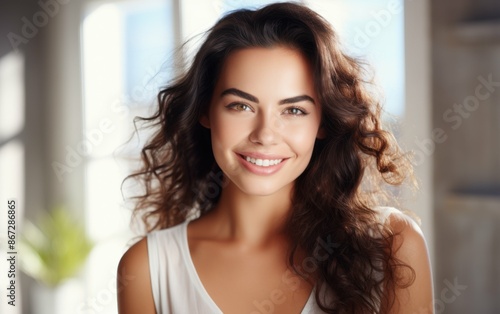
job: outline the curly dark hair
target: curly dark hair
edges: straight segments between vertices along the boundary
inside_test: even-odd
[[[342,53],[336,34],[330,24],[319,15],[305,6],[294,3],[275,3],[256,10],[236,10],[224,16],[211,28],[188,69],[158,94],[159,107],[153,116],[138,118],[147,127],[154,128],[154,133],[141,152],[142,168],[128,177],[138,179],[145,189],[143,194],[136,196],[135,214],[142,218],[149,231],[170,227],[179,224],[194,214],[203,215],[210,211],[220,198],[222,173],[213,156],[209,130],[199,124],[200,117],[207,112],[210,100],[223,64],[228,56],[236,50],[254,47],[286,47],[298,50],[305,56],[312,66],[316,91],[322,110],[322,125],[326,134],[325,138],[317,139],[309,165],[295,181],[291,210],[286,222],[286,234],[292,242],[288,262],[305,280],[307,276],[297,271],[293,262],[299,248],[312,256],[318,245],[318,239],[334,239],[337,246],[327,259],[317,262],[316,284],[331,291],[332,303],[321,299],[318,288],[315,296],[320,308],[329,313],[385,313],[395,304],[395,289],[409,286],[414,280],[414,271],[395,257],[394,240],[397,235],[388,226],[381,223],[374,209],[381,201],[380,195],[385,195],[382,183],[399,185],[412,175],[412,166],[406,155],[401,151],[392,134],[381,126],[381,105],[369,91],[364,64]]]

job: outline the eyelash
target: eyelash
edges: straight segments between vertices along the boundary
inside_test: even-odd
[[[300,107],[295,106],[293,107],[289,107],[284,110],[287,111],[293,110],[295,109],[300,111],[302,113],[298,114],[293,114],[291,115],[298,116],[304,116],[308,115],[307,111],[304,109]]]
[[[302,113],[296,114],[291,114],[289,115],[296,116],[304,116],[308,115],[308,113],[304,108],[296,106],[292,106],[285,109],[283,112],[294,110],[298,110]],[[227,104],[226,108],[238,111],[248,111],[246,110],[239,110],[235,108],[238,106],[240,106],[240,108],[244,106],[247,108],[252,109],[251,106],[248,105],[243,103],[232,103],[228,105]]]
[[[249,105],[241,103],[231,103],[225,107],[231,109],[238,111],[247,111],[245,110],[239,110],[235,108],[238,106],[244,106],[251,109],[251,107]]]

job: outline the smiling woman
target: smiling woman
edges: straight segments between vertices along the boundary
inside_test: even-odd
[[[299,51],[282,47],[273,48],[249,48],[235,52],[228,57],[222,69],[214,90],[208,113],[202,116],[201,121],[202,125],[210,129],[213,152],[216,162],[228,180],[228,184],[237,186],[237,190],[249,195],[271,195],[279,192],[289,200],[294,180],[302,173],[309,163],[321,121],[321,107],[315,105],[315,92],[311,67],[306,59]],[[254,215],[250,210],[247,214]]]
[[[385,207],[381,182],[397,185],[412,175],[410,163],[398,147],[392,135],[380,127],[381,106],[368,94],[361,65],[340,51],[335,33],[326,21],[307,7],[291,3],[279,3],[256,10],[239,10],[226,15],[210,30],[187,72],[160,92],[158,112],[142,120],[157,129],[142,151],[143,169],[131,176],[144,183],[146,194],[138,196],[136,215],[141,215],[150,232],[124,254],[119,266],[119,275],[134,278],[132,283],[118,290],[119,313],[432,313],[432,283],[426,245],[419,228],[409,217],[392,207]]]

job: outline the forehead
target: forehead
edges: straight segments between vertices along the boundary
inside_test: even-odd
[[[223,65],[216,87],[216,92],[229,88],[237,88],[253,94],[258,97],[263,97],[268,96],[271,98],[277,97],[285,98],[293,96],[297,94],[308,94],[315,99],[313,76],[311,67],[307,59],[297,50],[285,47],[259,48],[251,48],[241,49],[230,54]]]

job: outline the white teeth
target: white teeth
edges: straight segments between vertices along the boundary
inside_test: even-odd
[[[280,163],[283,159],[270,160],[268,159],[257,159],[246,156],[245,157],[245,158],[247,161],[252,163],[258,166],[266,167],[275,165]]]

